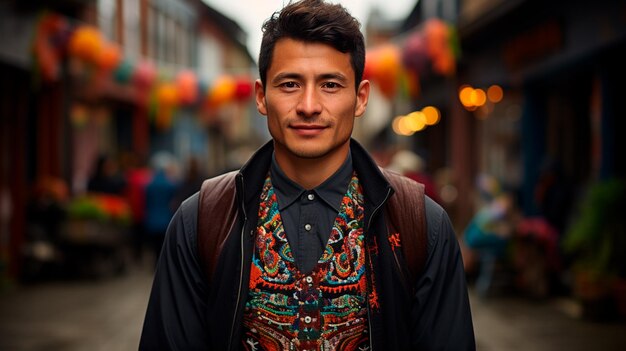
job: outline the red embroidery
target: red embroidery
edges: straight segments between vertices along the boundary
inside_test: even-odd
[[[374,311],[378,311],[380,307],[380,306],[377,293],[376,291],[372,291],[370,294],[369,299],[370,308]]]
[[[394,233],[388,237],[390,243],[393,250],[395,250],[396,247],[400,247],[401,245],[400,241],[400,237],[399,233]]]
[[[372,240],[370,245],[369,246],[369,251],[371,255],[377,255],[378,253],[378,248],[376,236],[373,236],[373,240]]]

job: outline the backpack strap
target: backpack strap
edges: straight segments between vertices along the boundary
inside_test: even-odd
[[[390,170],[381,169],[384,175],[395,190],[394,194],[387,202],[387,212],[389,235],[396,233],[400,233],[401,246],[411,280],[411,282],[415,282],[424,269],[427,256],[427,230],[425,208],[425,202],[424,185]]]
[[[205,268],[205,272],[210,283],[215,269],[217,259],[217,254],[221,249],[235,222],[235,218],[238,211],[235,199],[235,177],[238,171],[233,171],[205,180],[202,185],[199,194],[197,240],[199,257],[201,262]]]

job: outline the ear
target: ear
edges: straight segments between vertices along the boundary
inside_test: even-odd
[[[261,114],[266,116],[267,114],[267,108],[266,104],[265,93],[263,85],[260,79],[255,80],[255,93],[256,105],[257,109]]]
[[[361,117],[365,112],[369,97],[370,89],[370,84],[369,80],[362,80],[359,85],[357,92],[357,98],[355,112],[355,117]]]

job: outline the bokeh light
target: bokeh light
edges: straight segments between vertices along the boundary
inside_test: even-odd
[[[497,103],[501,101],[503,97],[503,90],[500,86],[496,85],[493,85],[488,88],[487,93],[488,100],[494,103]]]

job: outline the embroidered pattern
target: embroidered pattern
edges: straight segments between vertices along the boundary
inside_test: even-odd
[[[397,249],[396,248],[401,246],[400,238],[400,234],[399,233],[390,234],[388,238],[392,249],[393,250]]]
[[[343,197],[339,213],[334,223],[327,245],[314,270],[308,275],[301,273],[296,266],[283,227],[276,198],[269,176],[266,179],[261,196],[258,223],[249,284],[249,294],[244,313],[244,334],[241,339],[244,350],[360,350],[369,348],[367,313],[368,299],[377,294],[368,291],[367,268],[363,226],[363,195],[357,178],[354,173],[347,192]]]

